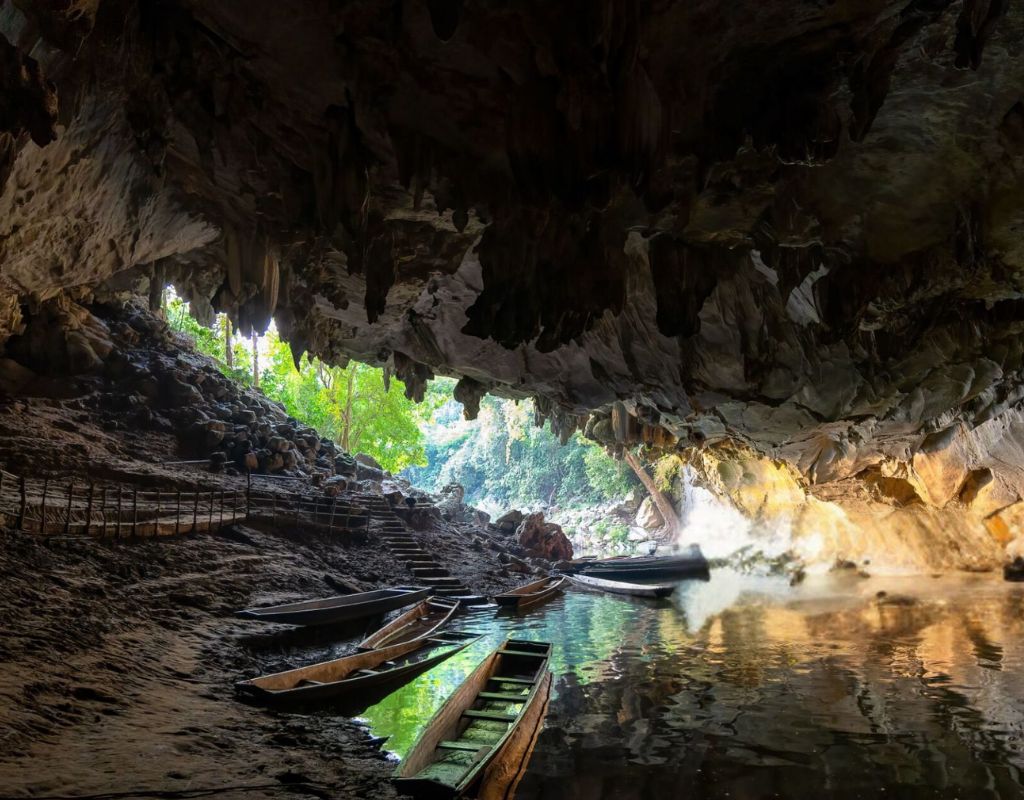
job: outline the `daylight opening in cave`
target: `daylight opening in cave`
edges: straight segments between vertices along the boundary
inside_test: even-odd
[[[980,0],[917,3],[617,2],[98,0],[0,2],[0,798],[474,798],[481,800],[720,798],[1024,798],[1024,57],[1024,7]]]

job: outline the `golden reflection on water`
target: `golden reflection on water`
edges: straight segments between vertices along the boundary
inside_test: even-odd
[[[486,632],[484,641],[399,690],[363,714],[375,734],[389,736],[388,750],[404,754],[434,710],[482,658],[508,634],[554,643],[555,689],[546,725],[518,795],[522,798],[801,797],[1024,797],[1020,772],[1024,755],[1024,589],[985,576],[856,580],[832,578],[792,589],[780,581],[717,571],[710,582],[684,582],[672,603],[659,604],[575,592],[517,619],[478,613],[460,626]]]

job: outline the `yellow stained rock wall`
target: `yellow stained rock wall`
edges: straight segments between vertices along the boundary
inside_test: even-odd
[[[997,568],[1005,558],[1004,547],[1007,537],[993,536],[991,522],[966,507],[949,503],[942,509],[918,501],[903,505],[889,497],[871,492],[863,482],[855,480],[829,485],[827,498],[814,496],[805,489],[796,471],[785,463],[731,449],[727,451],[707,450],[695,453],[689,462],[704,486],[730,502],[754,523],[756,536],[788,538],[790,551],[814,569],[827,569],[838,560],[850,561],[876,573],[912,573],[965,569],[979,570]],[[1012,523],[1024,529],[1024,508]]]

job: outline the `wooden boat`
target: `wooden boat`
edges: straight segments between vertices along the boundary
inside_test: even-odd
[[[358,650],[372,650],[427,637],[447,622],[459,608],[459,603],[440,597],[430,597],[404,613],[362,641],[358,646]]]
[[[449,632],[368,651],[359,652],[345,657],[235,683],[236,689],[241,695],[272,704],[297,703],[337,697],[406,679],[450,657],[482,637],[474,633]]]
[[[594,577],[616,579],[652,579],[694,576],[708,576],[710,566],[697,545],[693,545],[686,551],[674,555],[639,557],[617,557],[605,559],[573,562],[570,566],[569,571]]]
[[[495,600],[500,607],[522,609],[534,606],[549,600],[561,592],[566,579],[563,575],[543,578],[512,590],[495,596]]]
[[[462,797],[471,791],[488,794],[482,780],[489,771],[492,776],[519,772],[519,765],[524,757],[524,734],[535,732],[546,703],[551,677],[547,667],[551,652],[551,644],[510,639],[486,658],[449,698],[432,719],[396,771],[393,781],[398,791],[425,800]]]
[[[662,598],[671,595],[676,589],[675,585],[669,584],[638,584],[593,577],[589,575],[573,575],[568,576],[572,583],[582,588],[607,592],[609,593],[651,598]]]
[[[397,587],[268,607],[246,609],[235,613],[243,618],[296,625],[323,625],[382,614],[422,600],[429,594],[429,588],[401,586]]]

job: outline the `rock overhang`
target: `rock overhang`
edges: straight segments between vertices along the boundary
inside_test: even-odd
[[[1021,394],[1024,248],[1020,247],[1024,14],[1013,7],[976,1],[843,4],[600,3],[364,2],[332,7],[317,3],[25,2],[0,8],[5,64],[0,163],[0,333],[14,332],[36,304],[63,293],[80,300],[117,297],[173,282],[201,314],[226,310],[242,328],[263,329],[272,317],[297,352],[385,364],[416,394],[434,373],[462,377],[457,394],[470,409],[483,391],[539,399],[538,408],[563,434],[579,428],[613,445],[642,441],[668,448],[735,442],[792,464],[809,483],[829,483],[897,462],[913,468],[935,435],[956,430],[977,446],[959,449],[967,473],[987,469],[1018,498],[1023,482],[995,451],[1014,435]]]

